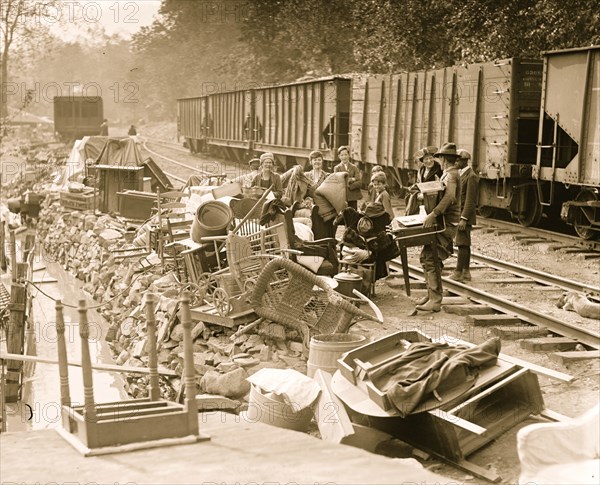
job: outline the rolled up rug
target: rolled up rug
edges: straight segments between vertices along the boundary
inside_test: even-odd
[[[319,186],[315,191],[314,198],[314,202],[319,208],[319,215],[326,221],[330,220],[346,206],[346,197],[348,173],[344,172],[336,172],[329,175]],[[325,203],[322,199],[320,198],[325,198]]]

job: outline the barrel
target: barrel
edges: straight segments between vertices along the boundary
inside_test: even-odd
[[[312,378],[318,368],[333,375],[338,368],[337,361],[344,353],[359,347],[367,343],[364,335],[350,333],[348,334],[335,333],[327,335],[317,335],[311,338],[309,350],[309,356],[307,364],[307,375]]]
[[[191,231],[191,236],[193,241],[200,243],[202,238],[212,236],[225,235],[227,227],[233,218],[233,213],[230,207],[226,204],[220,201],[206,201],[199,206],[193,221]]]

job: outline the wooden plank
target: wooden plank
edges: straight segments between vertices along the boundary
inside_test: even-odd
[[[476,402],[491,394],[497,390],[505,386],[509,383],[519,378],[523,375],[530,371],[528,370],[530,369],[522,368],[505,378],[491,386],[467,400],[461,403],[448,411],[447,412],[448,415],[451,415],[459,411],[463,408],[468,405]]]
[[[574,349],[578,343],[578,341],[565,337],[546,337],[544,338],[537,338],[522,340],[520,343],[521,348],[532,351],[562,351]]]
[[[508,278],[488,279],[489,280],[480,281],[477,283],[492,284],[508,284],[512,285],[517,284],[532,284],[536,283],[535,281],[527,278],[517,277]]]
[[[584,360],[596,359],[600,358],[600,350],[593,350],[591,351],[573,351],[557,352],[550,355],[550,360],[554,362],[559,363],[563,365],[573,362]]]
[[[118,365],[114,364],[97,364],[92,364],[92,369],[107,372],[118,372],[127,373],[146,374],[150,373],[149,369],[145,368]],[[54,364],[58,365],[58,361],[51,359],[36,356],[32,356],[9,353],[2,352],[0,355],[1,360],[7,359],[26,362],[34,362],[39,363]],[[178,374],[170,369],[159,367],[158,372],[159,374],[171,377],[178,377]],[[82,365],[81,361],[69,361],[68,365],[79,367],[83,366]]]
[[[548,328],[531,325],[532,326],[524,326],[490,327],[492,334],[506,340],[516,340],[533,337],[547,336],[548,332]]]
[[[466,322],[474,325],[475,326],[484,327],[498,325],[515,325],[521,323],[520,319],[516,317],[503,314],[492,314],[490,315],[475,315],[477,316],[469,315],[466,318]]]
[[[557,422],[562,422],[571,420],[573,418],[571,418],[567,416],[556,412],[549,409],[545,409],[540,412],[540,416]]]
[[[469,304],[472,302],[466,298],[458,296],[450,296],[448,297],[444,297],[442,303],[444,305],[462,305]]]
[[[452,414],[448,411],[444,411],[440,408],[436,408],[436,409],[428,411],[428,413],[450,424],[475,434],[478,435],[483,435],[487,433],[487,429],[480,426],[467,420],[461,418]]]
[[[573,376],[561,372],[546,368],[506,354],[500,353],[499,356],[502,360],[512,363],[521,367],[527,368],[536,374],[566,382],[571,382],[574,378]]]
[[[331,375],[318,368],[315,373],[314,378],[321,387],[321,392],[317,401],[313,405],[313,409],[322,439],[330,442],[339,443],[346,437],[353,435],[355,432],[351,421],[342,402],[331,389]]]
[[[450,305],[448,306],[442,305],[442,309],[447,313],[465,316],[468,315],[475,315],[494,314],[495,310],[490,307],[484,305],[470,304],[468,305]]]

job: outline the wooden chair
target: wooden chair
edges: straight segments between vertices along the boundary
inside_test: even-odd
[[[180,200],[189,195],[185,193],[177,191],[162,192],[158,189],[157,194],[155,211],[156,223],[156,250],[164,266],[163,254],[165,245],[171,242],[167,221],[169,218],[172,222],[179,221],[184,221],[186,218],[185,208],[188,206]]]
[[[188,293],[184,292],[180,301],[181,306],[180,315],[183,328],[185,399],[184,404],[160,399],[156,343],[156,331],[155,308],[158,298],[152,293],[146,293],[146,313],[148,332],[149,395],[145,398],[105,403],[97,403],[94,398],[92,368],[88,341],[89,333],[86,300],[79,301],[82,372],[84,391],[84,405],[73,404],[70,396],[68,366],[63,309],[60,299],[56,304],[56,322],[61,398],[62,427],[57,430],[72,446],[85,456],[128,451],[145,448],[193,443],[210,438],[199,432],[197,403],[195,398],[197,389],[193,359],[193,344],[191,336],[191,318]]]

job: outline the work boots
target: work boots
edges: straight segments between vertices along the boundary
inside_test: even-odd
[[[465,282],[464,271],[457,270],[453,271],[453,273],[448,277],[451,279],[460,282]]]
[[[439,312],[441,308],[442,296],[442,287],[441,276],[435,271],[425,272],[426,281],[428,288],[429,298],[427,302],[421,305],[417,305],[415,309],[423,311]]]
[[[470,246],[459,246],[458,251],[456,269],[450,276],[450,278],[456,281],[461,282],[471,280],[471,275],[469,269],[468,271],[470,260]]]

